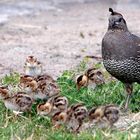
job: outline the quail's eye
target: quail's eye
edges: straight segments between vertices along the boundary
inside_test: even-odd
[[[122,20],[122,18],[119,18],[118,22],[121,22]]]
[[[29,87],[29,85],[26,86]]]

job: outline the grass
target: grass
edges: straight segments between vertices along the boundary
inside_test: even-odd
[[[38,116],[36,113],[36,105],[33,105],[32,112],[28,114],[24,114],[24,117],[15,117],[13,113],[5,108],[3,103],[1,100],[0,105],[0,139],[3,140],[59,140],[113,140],[129,140],[133,139],[137,140],[140,139],[140,134],[139,136],[138,131],[140,131],[140,125],[134,126],[127,130],[129,131],[122,131],[116,130],[112,132],[111,130],[106,130],[104,131],[95,129],[94,132],[87,131],[76,135],[69,132],[63,128],[62,128],[58,130],[53,130],[51,126],[52,126],[50,119],[51,118]],[[86,88],[83,88],[78,91],[77,92],[76,86],[73,80],[72,80],[75,75],[77,72],[85,70],[86,66],[85,62],[82,62],[78,68],[74,71],[64,71],[64,73],[59,77],[57,81],[60,86],[61,90],[61,94],[66,96],[69,100],[70,104],[72,104],[78,102],[82,102],[86,105],[88,109],[94,106],[102,105],[110,103],[114,103],[120,106],[124,105],[125,94],[122,92],[124,92],[123,85],[121,82],[117,81],[111,81],[104,85],[100,86],[93,90],[92,89],[90,90]],[[130,109],[134,112],[138,112],[140,109],[140,85],[136,84],[135,83],[134,89],[134,93],[131,100]],[[6,76],[1,80],[1,84],[4,85],[12,85],[16,91],[16,89],[19,81],[19,75],[18,73],[14,73]],[[95,66],[100,67],[100,63]]]

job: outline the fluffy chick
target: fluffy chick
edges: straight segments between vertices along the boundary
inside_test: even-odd
[[[30,111],[32,106],[33,101],[32,98],[25,93],[23,92],[19,92],[15,94],[14,94],[11,96],[10,97],[8,92],[10,92],[6,89],[3,88],[5,87],[0,87],[0,96],[5,105],[6,108],[12,110],[13,112],[17,112],[17,114],[20,113]]]
[[[61,96],[57,95],[59,96],[54,96],[49,99],[46,103],[40,104],[37,106],[37,113],[41,115],[45,115],[52,116],[57,112],[64,111],[66,111],[68,107],[68,100],[66,97],[62,96]]]
[[[37,61],[37,58],[33,56],[28,56],[26,59],[26,61],[24,65],[24,71],[26,75],[34,76],[38,76],[38,75],[42,74],[42,66],[41,62]]]
[[[81,87],[87,87],[88,86],[88,82],[89,80],[87,76],[85,75],[79,75],[76,79],[76,83],[78,91]]]
[[[51,103],[47,102],[43,103],[42,103],[38,105],[37,106],[37,114],[42,116],[49,115],[50,116],[53,106]]]
[[[57,112],[53,115],[51,119],[53,126],[53,128],[57,128],[57,129],[61,127],[61,125],[64,125],[66,123],[67,119],[67,112],[65,111],[59,111]]]
[[[32,81],[28,81],[23,84],[22,85],[23,90],[29,94],[32,98],[36,100],[36,99],[40,99],[44,100],[56,95],[58,95],[60,91],[58,84],[54,81],[50,80],[51,81],[47,80],[39,80],[33,79]]]
[[[90,110],[88,115],[89,117],[90,122],[94,123],[96,125],[100,128],[112,127],[114,123],[116,123],[118,121],[119,117],[119,108],[115,105],[107,105],[105,106],[95,107]]]
[[[84,121],[87,116],[87,112],[88,112],[86,107],[82,104],[80,103],[76,103],[78,104],[75,104],[68,108],[67,113],[67,117],[66,124],[68,128],[69,129],[73,131],[74,132],[79,132],[79,130],[81,127]]]
[[[88,82],[88,86],[92,86],[94,84],[96,85],[94,86],[104,84],[105,82],[104,76],[100,69],[92,68],[88,69],[85,73],[85,76],[86,74],[89,80]]]
[[[58,111],[63,111],[67,110],[69,103],[67,97],[59,95],[55,96],[54,96],[49,99],[48,102],[52,103],[55,108],[57,108]]]
[[[112,125],[117,122],[119,120],[120,112],[118,107],[114,105],[107,105],[106,107],[105,105],[104,115],[108,122],[109,122],[110,126],[114,126]]]
[[[102,72],[98,69],[94,68],[92,68],[88,69],[85,73],[85,74],[78,76],[76,80],[77,88],[80,89],[82,87],[94,88],[93,89],[97,86],[95,85],[100,85],[104,83],[105,83],[104,77]]]

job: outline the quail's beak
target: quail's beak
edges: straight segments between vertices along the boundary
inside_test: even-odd
[[[118,21],[114,21],[112,25],[112,27],[114,27],[120,24]]]
[[[115,25],[119,25],[120,23],[116,21],[117,22],[114,22]]]

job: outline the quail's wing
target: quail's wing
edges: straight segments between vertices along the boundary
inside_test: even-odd
[[[133,34],[131,34],[132,44],[129,45],[130,44],[126,44],[128,45],[131,47],[131,49],[130,47],[131,53],[129,50],[129,54],[130,52],[132,56],[130,57],[137,63],[138,63],[137,65],[140,66],[138,65],[139,63],[140,65],[140,37],[137,36]]]
[[[132,37],[134,41],[136,44],[137,45],[139,45],[140,47],[140,37],[136,36],[137,35],[132,34]]]
[[[106,59],[114,59],[115,57],[115,60],[120,60],[122,61],[123,59],[127,60],[125,59],[130,59],[130,58],[135,60],[135,59],[139,58],[140,54],[140,38],[134,35],[129,32],[115,32],[117,33],[111,32],[107,32],[102,41],[102,50],[103,58]]]

